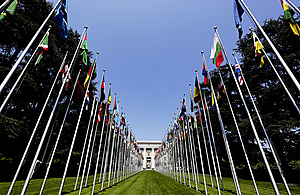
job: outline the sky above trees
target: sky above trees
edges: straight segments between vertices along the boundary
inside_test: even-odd
[[[236,47],[235,43],[238,39],[238,33],[234,25],[233,12],[233,1],[216,0],[212,1],[187,0],[183,1],[175,0],[94,0],[85,1],[74,0],[69,1],[68,26],[81,33],[84,26],[88,26],[88,47],[93,53],[100,52],[97,63],[98,76],[95,80],[100,83],[102,70],[106,68],[106,90],[108,90],[108,83],[112,82],[112,93],[117,92],[117,97],[137,140],[161,140],[167,130],[177,108],[179,108],[184,92],[189,96],[189,83],[194,83],[195,69],[201,70],[203,61],[200,52],[204,50],[209,70],[216,68],[209,58],[214,32],[213,27],[217,26],[225,48],[232,62],[231,54]],[[275,18],[283,14],[280,0],[267,0],[263,1],[257,0],[244,0],[261,25],[266,19]],[[242,24],[244,34],[249,33],[249,27],[256,28],[245,13]],[[200,82],[203,82],[203,77],[199,74]]]

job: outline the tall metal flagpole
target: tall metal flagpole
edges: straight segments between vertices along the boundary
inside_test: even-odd
[[[186,180],[185,173],[185,165],[184,165],[185,163],[183,158],[182,145],[183,147],[182,141],[183,137],[182,139],[180,126],[178,123],[179,127],[178,129],[179,129],[178,133],[179,135],[179,139],[180,155],[181,157],[182,171],[184,183],[185,186],[186,184],[185,178]],[[177,117],[178,115],[178,107],[177,109]]]
[[[118,121],[119,117],[115,117],[117,118],[117,136],[116,140],[117,138],[116,147],[116,155],[115,159],[116,157],[113,167],[113,186],[115,183],[115,178],[117,170],[117,166],[119,159],[119,151],[120,137],[121,131],[120,133],[119,119]],[[117,109],[119,112],[119,102],[118,100]]]
[[[45,139],[51,122],[57,106],[61,95],[68,77],[66,76],[63,80],[55,103],[53,107],[47,123],[43,134],[42,136],[37,150],[35,156],[28,174],[24,185],[22,190],[21,194],[25,194],[26,191],[32,174],[34,170],[35,164],[39,155],[41,149],[43,145],[44,139]],[[67,72],[66,75],[70,74],[70,72],[74,63],[74,60],[77,56],[78,50],[76,50],[73,59]],[[79,43],[77,49],[79,49],[79,45],[80,45]]]
[[[275,194],[278,195],[280,194],[274,178],[271,170],[267,159],[265,153],[263,149],[258,135],[255,127],[250,113],[246,103],[243,97],[243,94],[241,90],[237,80],[231,64],[228,57],[221,40],[217,30],[217,27],[214,27],[214,29],[218,37],[220,44],[221,47],[224,52],[227,62],[234,79],[236,85],[239,92],[240,96],[242,100],[247,113],[248,117],[256,139],[257,143],[262,154],[263,159],[269,174],[271,181],[272,185],[274,189]]]
[[[108,187],[110,186],[110,182],[111,178],[110,180],[111,174],[112,164],[114,152],[115,135],[116,133],[115,134],[116,129],[116,125],[114,125],[113,139],[112,142],[113,142],[112,145],[111,154],[110,161],[109,170],[108,183]],[[113,109],[113,114],[112,119],[113,117],[113,122],[111,122],[111,127],[114,121],[115,123],[114,117],[115,119],[115,109]],[[116,97],[116,92],[115,94],[115,99]]]
[[[58,0],[58,1],[42,24],[33,37],[26,47],[23,51],[19,58],[18,59],[15,63],[12,68],[3,81],[0,86],[0,94],[7,83],[11,77],[12,75],[15,71],[19,64],[22,60],[33,43],[45,25],[46,23],[49,19],[59,4],[62,0]]]
[[[281,176],[285,186],[287,193],[290,195],[291,193],[290,191],[282,170],[280,164],[281,164],[279,159],[276,154],[275,149],[267,133],[261,118],[255,103],[254,102],[253,97],[249,89],[246,81],[243,74],[242,69],[241,72],[240,72],[249,95],[251,99],[251,101],[253,105],[259,120],[265,135],[266,139],[271,150],[271,152],[274,158]],[[234,56],[237,62],[238,62],[235,56]]]
[[[223,87],[224,85],[224,91],[227,98],[228,104],[230,108],[232,116],[233,116],[233,119],[238,133],[239,139],[240,139],[243,150],[247,163],[247,165],[249,169],[251,175],[252,181],[256,191],[256,194],[259,195],[258,189],[256,183],[252,170],[248,157],[245,147],[243,142],[242,137],[240,133],[240,131],[237,123],[236,118],[233,111],[230,100],[229,99],[229,98],[226,87],[223,81],[222,75],[221,74],[219,70],[219,74]]]
[[[269,57],[265,51],[263,46],[261,43],[262,47],[262,51],[263,51],[271,66],[279,80],[284,88],[290,99],[294,105],[300,115],[300,110],[292,96],[285,84],[281,78],[279,74],[275,68]],[[234,52],[233,54],[234,58],[235,58],[236,62],[238,62],[236,57],[235,56]],[[249,28],[252,33],[254,33],[251,27]]]
[[[13,1],[14,0],[6,0],[5,3],[4,1],[0,7],[0,13],[5,9],[7,5]]]
[[[200,94],[201,101],[204,115],[205,122],[206,126],[206,131],[207,129],[208,136],[210,147],[211,155],[213,163],[213,166],[215,174],[217,185],[219,195],[220,194],[221,194],[219,185],[217,176],[218,177],[215,164],[214,158],[214,154],[212,148],[212,146],[210,138],[209,128],[207,120],[206,111],[205,112],[206,105],[203,99],[202,95],[202,91],[199,83],[198,82],[198,86]],[[209,156],[206,144],[206,140],[204,130],[204,128],[201,122],[202,131],[204,142],[205,147],[206,151],[208,164],[210,176],[212,186],[213,188],[213,179],[211,173],[210,163]],[[198,106],[199,110],[200,110],[199,104]]]
[[[228,142],[224,126],[220,111],[217,100],[215,103],[217,111],[220,124],[223,136],[224,141],[227,154],[232,173],[235,186],[237,193],[237,194],[241,195],[240,187],[239,184],[235,169],[235,168],[232,157],[230,148]],[[216,98],[210,75],[208,71],[207,72],[211,89],[212,95],[212,99],[216,100]],[[201,52],[203,56],[203,58],[205,65],[205,69],[207,68],[206,63],[204,55],[204,52]],[[206,104],[206,100],[205,95],[204,93],[204,98]]]
[[[46,32],[40,42],[31,56],[27,63],[24,67],[18,78],[11,89],[10,90],[9,94],[7,95],[0,108],[0,113],[1,113],[5,105],[10,97],[14,91],[14,90],[21,79],[23,75],[26,71],[29,66],[29,65],[35,54],[40,46],[40,45],[49,32],[51,28],[51,26],[49,26],[48,30]]]
[[[34,129],[29,140],[24,153],[20,162],[17,170],[14,177],[10,187],[8,191],[7,195],[10,195],[14,186],[15,183],[18,175],[22,166],[29,151],[29,149],[33,140],[34,137],[37,130],[37,128],[42,116],[47,104],[51,94],[55,85],[60,72],[61,71],[66,59],[68,52],[65,55],[61,65],[58,71],[54,81],[49,92],[38,119]]]
[[[53,160],[58,143],[62,132],[65,121],[66,118],[69,110],[69,108],[71,104],[73,96],[77,83],[81,70],[82,69],[80,69],[77,75],[70,98],[69,97],[69,102],[65,113],[64,118],[63,120],[58,134],[57,137],[50,160],[49,160],[46,172],[41,189],[39,194],[42,195],[43,191],[44,188],[47,180],[48,174],[50,170]]]
[[[267,35],[258,22],[247,6],[244,2],[243,0],[239,0],[243,5],[252,19],[256,25],[260,30],[271,47],[275,53],[285,69],[291,78],[298,89],[300,92],[300,85],[298,81],[288,66],[285,62],[280,54],[275,47],[272,42]]]
[[[203,180],[204,182],[205,194],[207,194],[207,190],[206,181],[204,167],[202,153],[200,141],[199,136],[198,130],[198,126],[195,112],[195,109],[193,109],[194,120],[196,121],[195,123],[195,127],[197,135],[197,140],[199,149],[199,153],[201,165]],[[199,113],[199,117],[200,119],[201,120],[201,116],[200,112],[201,112],[199,107],[198,105]],[[197,70],[195,70],[196,76],[198,81],[198,79]],[[202,126],[202,120],[201,122],[200,120],[200,122]],[[199,84],[198,82],[197,85]],[[203,131],[203,128],[202,129]]]
[[[298,13],[299,15],[300,13],[300,11],[298,7],[293,4],[290,0],[286,0]]]
[[[71,144],[67,160],[63,176],[60,187],[59,191],[59,195],[61,194],[63,189],[66,176],[67,172],[71,157],[77,134],[81,119],[82,114],[84,107],[87,96],[87,92],[85,92],[85,96],[82,102],[82,106],[81,107],[80,112],[76,126],[75,130]],[[91,82],[91,80],[90,78],[88,82],[87,89],[88,89]],[[99,52],[97,52],[97,54],[95,58],[95,63],[96,63]],[[95,66],[93,66],[92,71],[92,73],[95,68]]]
[[[190,178],[189,163],[188,154],[187,149],[188,151],[186,138],[187,140],[186,133],[186,124],[185,126],[186,119],[184,119],[183,122],[183,129],[182,127],[183,132],[184,146],[186,155],[186,159],[185,163],[186,161],[187,171],[189,182],[189,187],[191,188]],[[185,97],[185,93],[184,95],[184,99],[186,102]]]

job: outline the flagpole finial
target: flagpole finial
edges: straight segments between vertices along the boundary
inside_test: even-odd
[[[197,69],[195,71],[197,74]]]
[[[205,51],[201,51],[202,55],[204,52]]]
[[[189,86],[191,86],[191,83],[189,83]]]
[[[232,53],[233,56],[235,56],[235,53]]]
[[[49,25],[49,28],[52,28],[52,25]]]
[[[111,85],[111,82],[108,84]]]
[[[103,69],[103,73],[104,72],[107,70]]]
[[[83,27],[86,29],[89,27],[85,26]]]
[[[115,94],[116,96],[116,91]]]
[[[99,54],[99,52],[96,52],[96,54]]]
[[[252,27],[249,27],[249,30],[252,31]]]
[[[120,102],[119,100],[118,103]]]
[[[216,31],[217,27],[217,26],[215,26],[214,28]]]

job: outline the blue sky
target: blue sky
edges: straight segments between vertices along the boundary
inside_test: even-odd
[[[98,75],[97,81],[101,80],[102,70],[106,68],[106,89],[108,89],[108,83],[112,82],[112,93],[116,92],[120,105],[123,109],[137,140],[158,140],[162,139],[182,98],[184,93],[189,94],[189,83],[194,83],[195,69],[201,70],[203,61],[200,52],[204,51],[208,65],[209,71],[215,67],[209,58],[214,32],[213,27],[217,26],[225,48],[232,62],[231,54],[238,37],[233,18],[233,1],[223,0],[91,0],[85,1],[74,0],[68,1],[69,5],[69,26],[81,33],[84,26],[88,25],[88,47],[93,53],[100,52],[97,63]],[[260,24],[268,18],[275,18],[284,13],[279,0],[244,0]],[[244,34],[249,32],[249,27],[254,27],[248,16],[244,14],[242,23]],[[204,78],[199,75],[200,83]]]

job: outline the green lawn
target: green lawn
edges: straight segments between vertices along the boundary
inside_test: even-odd
[[[204,193],[204,188],[202,175],[198,175],[201,183],[197,185],[200,192],[195,190],[195,183],[192,181],[192,188],[175,181],[172,179],[155,171],[143,171],[123,181],[112,187],[107,188],[107,180],[105,183],[104,190],[100,193],[101,184],[97,184],[96,187],[95,192],[103,194],[120,194],[124,195],[143,194],[147,195],[150,194],[197,194]],[[60,186],[61,178],[49,178],[45,187],[44,194],[57,194]],[[240,187],[243,194],[256,194],[251,180],[245,180],[239,179]],[[73,192],[76,178],[70,177],[66,179],[63,193],[72,195],[78,194],[78,190]],[[257,182],[258,188],[261,195],[265,194],[267,195],[274,194],[271,183],[267,182]],[[36,179],[31,181],[26,194],[32,195],[38,193],[43,180]],[[220,193],[224,194],[236,194],[235,188],[231,178],[223,178],[224,186],[225,190]],[[207,186],[209,194],[217,194],[218,192],[216,188],[212,188],[211,185],[210,177],[206,175]],[[82,194],[91,194],[93,177],[90,176],[87,188],[83,188]],[[24,181],[17,181],[12,194],[20,194]],[[10,183],[5,182],[0,184],[0,194],[6,194],[9,187]],[[290,186],[291,194],[300,194],[300,186]],[[283,184],[278,184],[279,189],[281,194],[286,194]],[[187,184],[188,186],[188,180],[186,180]]]

